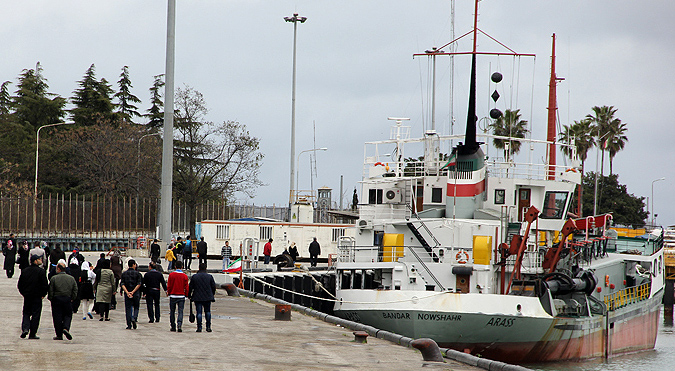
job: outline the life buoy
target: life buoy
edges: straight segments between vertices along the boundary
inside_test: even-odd
[[[465,251],[459,251],[456,255],[456,259],[459,264],[465,264],[468,262],[469,256],[467,252]]]
[[[376,162],[373,166],[385,166],[384,163],[380,162]]]
[[[605,285],[606,287],[610,285],[610,277],[611,276],[607,275],[605,277]]]
[[[575,168],[570,168],[564,171],[567,172],[572,172],[576,173],[579,171]]]

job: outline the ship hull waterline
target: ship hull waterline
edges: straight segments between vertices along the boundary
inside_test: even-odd
[[[442,347],[469,353],[489,359],[518,364],[557,361],[591,359],[653,349],[656,341],[663,289],[649,299],[608,312],[608,316],[599,315],[574,317],[563,317],[492,314],[468,312],[421,309],[359,309],[352,307],[348,309],[335,308],[335,314],[341,317],[412,338],[432,338]],[[494,311],[500,305],[496,303],[490,310]]]

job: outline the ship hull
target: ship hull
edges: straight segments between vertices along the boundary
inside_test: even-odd
[[[389,304],[388,308],[359,308],[345,304],[336,306],[335,313],[341,317],[413,338],[427,337],[435,340],[440,346],[495,360],[511,363],[530,363],[565,360],[575,360],[604,357],[654,348],[657,333],[661,299],[664,294],[662,290],[648,299],[610,312],[607,316],[597,315],[582,317],[553,317],[534,309],[536,298],[488,295],[494,299],[491,305],[479,308],[489,301],[471,299],[469,294],[448,294],[449,299],[440,297],[425,305],[423,299],[415,305],[406,307]],[[499,310],[513,307],[517,301],[528,314],[507,314]],[[365,299],[362,290],[359,294],[361,300]],[[455,310],[459,306],[466,310]],[[445,307],[449,310],[434,309]],[[418,292],[419,297],[425,293]]]

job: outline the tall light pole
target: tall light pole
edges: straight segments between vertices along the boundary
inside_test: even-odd
[[[35,166],[35,173],[33,201],[33,229],[35,228],[36,220],[36,208],[38,184],[38,177],[39,155],[39,140],[40,130],[46,127],[58,126],[63,125],[71,125],[75,122],[60,122],[62,123],[57,123],[44,125],[38,128],[36,135],[36,143]]]
[[[174,72],[175,50],[175,16],[176,0],[168,0],[167,23],[166,61],[165,72],[165,110],[164,114],[162,163],[160,200],[160,239],[165,243],[164,247],[168,246],[171,240],[172,192],[173,158],[173,127],[174,105]]]
[[[299,153],[297,157],[297,163],[299,163],[299,158],[302,153],[311,152],[321,151],[325,151],[329,148],[323,147],[322,148],[318,148],[314,149],[304,150]],[[297,168],[295,173],[296,179],[296,186],[300,187],[299,186],[299,179],[298,172]],[[297,195],[299,190],[296,189],[295,193],[296,197],[296,201],[297,199]]]
[[[291,133],[290,176],[289,201],[289,209],[293,201],[293,193],[295,188],[294,184],[295,162],[295,108],[296,86],[296,55],[297,33],[297,22],[303,23],[308,19],[305,17],[299,17],[298,13],[294,13],[292,17],[284,17],[285,22],[292,22],[294,25],[293,54],[292,91],[292,112]],[[290,212],[289,217],[290,219]]]
[[[651,184],[651,200],[650,198],[651,204],[651,216],[652,222],[651,220],[651,225],[654,226],[654,201],[653,203],[654,197],[654,183],[656,182],[665,180],[665,177],[661,177],[661,178],[653,180]]]

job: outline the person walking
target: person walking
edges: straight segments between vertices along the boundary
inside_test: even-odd
[[[320,244],[318,242],[316,237],[314,237],[312,242],[310,243],[309,248],[310,259],[310,263],[312,267],[316,267],[317,265],[317,259],[321,252],[320,248]]]
[[[56,274],[56,269],[57,263],[61,260],[65,260],[66,259],[65,252],[61,251],[60,244],[55,245],[55,249],[51,251],[49,257],[50,265],[48,278],[51,279],[52,276]]]
[[[121,293],[124,297],[125,303],[125,310],[127,326],[126,329],[137,329],[137,318],[140,307],[141,291],[143,280],[141,273],[137,269],[137,265],[135,259],[130,259],[128,262],[128,269],[121,275]]]
[[[93,270],[90,264],[86,260],[82,263],[81,270],[80,283],[78,291],[79,295],[79,298],[82,308],[83,321],[87,319],[87,315],[90,319],[94,319],[91,312],[93,308],[95,296],[93,286],[96,279],[96,275]]]
[[[37,333],[40,322],[42,307],[42,301],[48,292],[49,286],[45,272],[42,266],[43,256],[37,255],[31,255],[30,260],[31,265],[22,271],[18,281],[17,287],[20,293],[24,298],[22,313],[23,314],[21,327],[22,331],[20,337],[24,338],[28,335],[28,339],[39,339]]]
[[[157,263],[159,260],[161,249],[157,239],[154,239],[153,242],[150,247],[150,257],[151,261]]]
[[[85,261],[84,256],[80,254],[78,248],[74,248],[72,252],[69,256],[67,260],[68,268],[67,272],[74,278],[78,286],[78,292],[82,291],[81,290],[81,264]],[[73,312],[76,313],[79,311],[80,301],[79,294],[78,297],[72,304],[73,308]]]
[[[71,302],[77,298],[77,285],[74,278],[66,273],[66,264],[65,260],[60,260],[57,264],[56,269],[56,273],[50,280],[48,292],[48,297],[51,302],[52,316],[54,328],[56,335],[53,340],[63,340],[63,336],[72,341],[72,336],[70,333],[70,328],[73,314]]]
[[[288,248],[288,252],[291,257],[292,257],[294,263],[297,259],[299,255],[297,247],[295,243],[296,242],[292,242],[290,247]]]
[[[95,299],[97,304],[100,317],[99,321],[103,321],[105,316],[105,321],[109,321],[110,304],[117,290],[116,280],[113,272],[110,268],[110,260],[106,259],[101,262],[101,269],[95,280],[95,288],[96,292]]]
[[[175,257],[175,261],[183,261],[183,255],[182,253],[184,245],[184,240],[183,242],[182,237],[178,236],[176,240],[173,251]],[[174,266],[175,268],[175,264],[174,262]]]
[[[222,263],[222,271],[224,271],[228,268],[230,260],[232,255],[232,251],[228,241],[226,241],[224,246],[221,249],[221,256],[223,260]]]
[[[17,249],[17,244],[14,234],[10,233],[9,237],[3,246],[2,250],[4,257],[4,269],[8,278],[12,278],[14,273],[16,261]]]
[[[198,264],[202,263],[207,264],[207,256],[208,246],[206,242],[204,241],[204,237],[202,236],[196,246],[198,255]]]
[[[30,251],[29,247],[28,242],[24,240],[21,244],[20,249],[19,247],[17,251],[18,257],[17,262],[19,265],[19,269],[22,270],[30,265],[29,260],[29,251]]]
[[[114,274],[115,280],[115,288],[119,287],[119,285],[124,265],[121,256],[121,251],[117,248],[113,248],[113,255],[110,260],[110,268]],[[115,311],[117,302],[115,294],[113,295],[110,304],[110,309]]]
[[[176,257],[174,253],[174,245],[170,244],[167,249],[165,256],[165,260],[166,259],[168,263],[167,270],[172,270],[176,259]]]
[[[195,303],[196,312],[197,328],[196,332],[202,332],[202,312],[204,312],[206,327],[206,332],[212,332],[211,325],[211,302],[215,301],[214,295],[216,291],[216,286],[215,281],[211,274],[207,273],[206,269],[208,268],[203,263],[199,265],[199,270],[196,274],[192,276],[189,285],[189,293],[188,297]]]
[[[266,244],[265,243],[263,251],[264,259],[264,264],[269,264],[271,255],[272,248],[272,244],[273,240],[271,237]]]
[[[146,302],[147,306],[147,311],[149,319],[149,323],[160,322],[160,288],[167,294],[167,285],[163,274],[156,270],[157,262],[150,262],[149,265],[150,270],[144,274],[143,281],[145,289]]]
[[[192,236],[188,235],[183,245],[182,253],[183,257],[183,266],[184,266],[186,270],[191,270],[192,254],[192,246],[191,237]]]
[[[175,264],[176,270],[168,275],[167,292],[169,296],[170,312],[170,331],[175,332],[182,332],[183,314],[185,299],[189,292],[189,281],[187,275],[181,270],[182,266],[182,262],[178,260]]]

